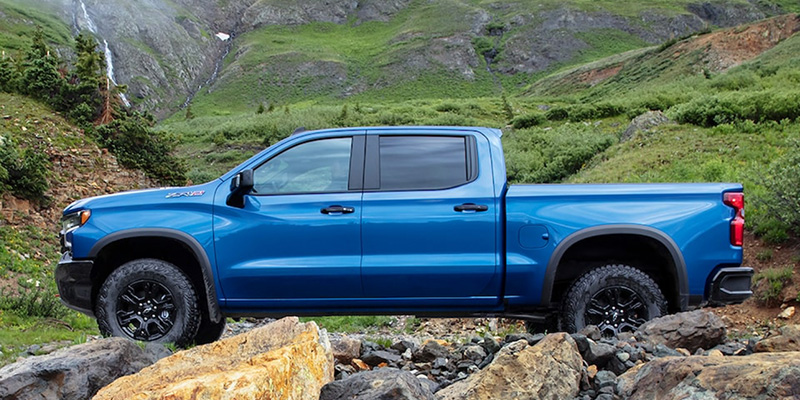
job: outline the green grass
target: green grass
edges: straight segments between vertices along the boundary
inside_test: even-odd
[[[30,44],[30,38],[38,24],[42,27],[47,40],[60,46],[66,46],[71,44],[73,40],[70,28],[65,22],[58,17],[59,10],[46,2],[32,2],[21,0],[0,0],[0,48],[10,53],[6,55],[16,56],[27,49]]]
[[[365,333],[375,332],[380,329],[390,327],[394,318],[387,316],[330,316],[328,317],[308,317],[300,318],[301,322],[315,321],[320,327],[326,329],[330,332],[355,333]]]

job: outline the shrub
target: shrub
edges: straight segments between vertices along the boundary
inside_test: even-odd
[[[756,299],[765,305],[772,306],[777,305],[781,300],[780,295],[786,284],[790,282],[793,274],[793,269],[790,265],[783,268],[772,268],[761,271],[754,276],[754,281],[756,284]]]
[[[122,165],[143,170],[147,175],[156,180],[161,184],[172,185],[184,185],[186,180],[186,168],[182,161],[172,155],[176,142],[165,133],[150,130],[146,117],[136,114],[129,117],[117,119],[106,125],[98,126],[96,130],[96,136],[101,145],[108,148],[117,158]]]
[[[31,149],[24,149],[21,153],[15,142],[9,139],[4,139],[0,149],[0,186],[12,191],[17,196],[31,200],[40,201],[49,186],[47,179],[51,165],[45,154]]]
[[[795,119],[800,117],[800,92],[796,91],[771,90],[746,93],[738,93],[734,92],[711,96],[703,96],[672,108],[669,113],[672,118],[679,122],[709,127],[727,123],[749,120],[756,122],[773,121],[780,121],[784,119]]]
[[[569,113],[567,109],[563,107],[551,107],[545,114],[546,119],[552,121],[560,121],[565,120],[569,118]]]
[[[61,305],[59,300],[56,296],[56,291],[39,281],[29,280],[19,282],[19,287],[15,292],[6,288],[0,289],[0,310],[12,313],[22,317],[62,318],[66,313],[66,309]]]
[[[557,182],[579,171],[592,157],[606,149],[617,141],[615,134],[601,133],[597,128],[574,124],[565,125],[549,130],[538,128],[516,131],[506,136],[504,145],[506,150],[507,170],[509,181],[517,183],[542,183]]]
[[[757,228],[762,234],[771,233],[773,237],[764,239],[772,241],[778,240],[782,241],[787,238],[785,231],[787,227],[792,227],[795,233],[800,234],[800,183],[800,141],[793,141],[785,155],[772,162],[768,168],[766,174],[763,178],[763,184],[766,189],[765,194],[755,196],[754,201],[756,207],[765,211],[765,215],[771,216],[775,222],[767,221]]]
[[[770,249],[764,249],[766,250],[759,251],[756,255],[756,259],[760,261],[765,262],[771,260],[773,256],[773,251]]]
[[[547,121],[546,117],[543,114],[537,113],[536,113],[522,115],[517,117],[512,120],[512,126],[516,129],[524,129],[540,125]]]
[[[461,106],[457,104],[450,102],[444,102],[439,104],[434,108],[434,109],[439,112],[451,112],[456,113],[460,111],[461,111]]]

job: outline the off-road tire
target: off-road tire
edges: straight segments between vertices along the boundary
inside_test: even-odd
[[[642,271],[626,265],[607,265],[592,270],[580,277],[569,289],[562,302],[562,310],[559,320],[559,326],[562,331],[574,333],[591,324],[597,325],[605,336],[611,336],[622,331],[631,331],[646,321],[667,314],[667,301],[655,281]]]
[[[148,342],[173,343],[177,346],[184,347],[194,342],[201,319],[196,292],[187,276],[173,264],[157,259],[137,259],[124,264],[111,273],[100,288],[96,303],[95,312],[100,332],[106,336],[116,336]],[[129,321],[124,327],[122,321]]]

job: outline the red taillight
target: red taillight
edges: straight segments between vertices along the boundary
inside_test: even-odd
[[[723,203],[735,209],[735,218],[731,221],[730,234],[730,241],[733,246],[743,246],[744,218],[744,195],[740,192],[730,192],[725,194],[724,192]]]

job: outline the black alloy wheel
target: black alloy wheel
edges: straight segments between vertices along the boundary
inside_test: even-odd
[[[163,337],[170,331],[175,323],[176,311],[172,293],[163,285],[156,281],[148,280],[141,280],[130,284],[117,296],[117,309],[116,314],[117,322],[125,334],[134,340],[149,341],[154,341]]]
[[[591,298],[584,314],[584,319],[587,325],[596,325],[604,336],[613,336],[622,332],[632,332],[649,319],[649,311],[641,297],[631,288],[624,286],[614,286],[600,290]]]

